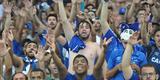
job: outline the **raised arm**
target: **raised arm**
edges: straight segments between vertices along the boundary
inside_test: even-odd
[[[145,45],[145,46],[149,44],[149,40],[150,40],[148,31],[147,30],[147,26],[148,28],[147,22],[143,22],[146,20],[142,21],[141,26],[141,31],[140,29],[141,33],[141,37],[143,41],[143,45]]]
[[[131,19],[134,14],[133,14],[136,8],[137,4],[141,3],[140,2],[140,0],[133,0],[133,1],[127,15],[127,19]]]
[[[131,56],[133,52],[133,45],[136,44],[140,42],[140,40],[138,41],[139,32],[135,32],[130,38],[126,46],[126,48],[123,55],[122,61],[121,65],[122,63],[122,71],[125,79],[128,80],[130,79],[133,73],[133,69],[132,69],[130,61],[131,61]]]
[[[6,31],[10,25],[11,23],[11,13],[12,5],[10,3],[6,4],[8,3],[4,4],[4,10],[5,16],[4,14],[5,18],[4,16],[5,20],[4,18],[4,23],[3,27],[4,29],[3,33],[5,33],[6,33]],[[3,34],[4,35],[5,38],[5,35]]]
[[[58,68],[60,75],[60,80],[64,80],[65,77],[67,73],[67,69],[64,64],[63,64],[61,60],[57,55],[55,51],[56,47],[54,42],[53,42],[48,39],[47,40],[48,43],[52,49],[51,50],[52,57],[55,63]]]
[[[8,52],[9,52],[10,56],[13,66],[14,66],[18,69],[15,71],[22,71],[23,67],[24,64],[22,59],[14,54],[12,50],[13,50],[13,46],[12,42],[14,39],[14,37],[12,32],[11,29],[8,33],[7,37],[9,41],[10,44],[8,45],[10,48]]]
[[[18,32],[14,35],[16,35],[15,38],[17,41],[21,41],[22,39],[22,33],[21,35],[23,28],[24,30],[24,25],[27,19],[26,18],[27,15],[25,9],[23,8],[21,9],[19,9],[14,12],[15,13],[16,13],[15,23],[15,27],[17,31]]]
[[[102,7],[102,3],[100,3],[96,12],[96,16],[100,16]]]
[[[37,13],[37,10],[35,6],[30,8],[32,9],[29,11],[29,14],[32,20],[33,24],[35,24],[39,26],[39,30],[37,31],[41,31],[47,29],[47,26],[43,24],[39,18],[36,13]]]
[[[103,44],[102,51],[97,51],[102,53],[99,55],[101,56],[99,56],[97,61],[94,67],[94,71],[93,69],[94,73],[93,71],[94,76],[98,78],[100,76],[99,72],[101,71],[103,63],[104,63],[105,58],[105,54],[107,45],[111,42],[112,38],[109,38],[107,41],[105,37]]]
[[[37,15],[37,10],[35,6],[33,6],[32,1],[28,0],[24,0],[23,2],[25,6],[25,9],[27,13],[29,18],[32,20],[33,24],[37,24],[38,25],[40,29],[37,31],[41,30],[45,30],[47,27],[47,26],[43,24]]]
[[[156,5],[156,2],[158,1],[154,0],[147,0],[149,5],[150,5],[151,12],[153,16],[156,20],[159,18],[158,14],[158,10],[155,5]]]
[[[109,29],[110,28],[108,22],[107,23],[108,13],[108,0],[102,0],[103,4],[102,2],[102,9],[100,19],[101,27],[102,25],[102,31],[104,35]]]
[[[77,6],[78,8],[77,3],[76,1],[78,0],[72,0],[72,4],[71,15],[69,19],[70,22],[72,23],[77,13]]]
[[[66,13],[64,8],[63,1],[64,0],[59,0],[58,3],[59,8],[60,20],[62,21],[63,27],[64,32],[66,37],[69,42],[74,35],[73,27],[69,21],[67,19]]]

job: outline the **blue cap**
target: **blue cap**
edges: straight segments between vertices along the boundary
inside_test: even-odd
[[[139,31],[140,30],[139,25],[141,25],[137,22],[131,24],[129,24],[131,30],[132,29],[134,31]]]
[[[124,15],[126,11],[126,8],[125,7],[121,7],[119,10],[119,14],[122,15]]]
[[[126,23],[120,23],[120,25],[119,25],[122,33],[125,29],[129,29],[129,25]]]
[[[138,31],[139,29],[139,23],[128,24],[126,23],[122,23],[121,22],[120,27],[122,33],[125,29],[132,29],[134,31]]]

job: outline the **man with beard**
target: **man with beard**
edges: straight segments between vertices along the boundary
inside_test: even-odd
[[[52,48],[52,56],[55,63],[57,67],[59,72],[60,80],[95,80],[101,76],[100,71],[101,73],[102,66],[104,62],[105,54],[105,50],[104,48],[110,43],[112,38],[110,38],[110,39],[106,41],[106,39],[104,40],[102,52],[98,58],[98,59],[94,66],[93,70],[93,74],[88,74],[88,70],[90,65],[89,64],[88,59],[84,56],[86,55],[80,54],[76,54],[73,58],[73,62],[71,62],[73,66],[72,67],[72,68],[75,73],[73,74],[68,70],[66,68],[62,62],[61,62],[60,58],[56,55],[55,50],[55,43],[48,43],[52,45],[49,46]]]
[[[20,57],[22,58],[18,58],[17,57],[18,61],[23,62],[16,65],[18,66],[23,65],[23,71],[21,71],[25,74],[28,74],[29,71],[38,67],[38,61],[35,57],[35,55],[38,51],[38,44],[36,42],[26,39],[28,40],[24,40],[23,45],[23,50],[18,49],[19,46],[13,45],[18,43],[15,42],[17,41],[12,40],[10,41],[14,41],[11,43],[13,44],[12,49],[15,55],[19,57]],[[17,52],[19,53],[15,53],[15,51]]]
[[[93,73],[94,63],[99,56],[101,52],[101,48],[100,47],[96,42],[92,42],[91,38],[92,28],[91,24],[87,21],[84,20],[79,23],[77,29],[77,34],[75,34],[73,30],[73,26],[71,24],[67,19],[66,14],[64,7],[63,2],[64,1],[60,0],[58,2],[59,7],[60,19],[62,20],[63,28],[65,35],[66,38],[69,43],[69,56],[68,54],[69,64],[70,65],[68,69],[68,70],[73,76],[74,72],[72,68],[73,64],[72,64],[74,57],[78,54],[84,55],[87,59],[88,61],[88,68],[89,66],[87,74],[92,75]],[[77,0],[73,0],[72,2],[73,4],[76,3]],[[100,72],[99,74],[101,74]]]

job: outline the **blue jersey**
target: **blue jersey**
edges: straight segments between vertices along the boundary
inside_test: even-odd
[[[68,73],[65,78],[65,80],[77,80],[76,76],[69,73]],[[86,75],[85,79],[82,80],[96,80],[94,76],[92,75]]]
[[[112,54],[111,52],[111,55],[108,61],[108,68],[109,70],[112,69],[117,65],[121,63],[124,50],[123,48],[115,50],[114,50]],[[146,57],[145,57],[144,53],[143,53],[139,51],[134,51],[131,57],[131,64],[135,64],[139,66],[140,68],[145,64],[147,63]],[[124,80],[122,71],[118,71],[116,75],[110,79],[114,80]],[[135,72],[134,71],[132,75],[137,76],[137,80],[138,78],[138,74]],[[134,79],[136,78],[135,76]]]
[[[156,70],[158,73],[160,77],[160,68],[159,70],[160,66],[160,51],[157,47],[153,45],[153,46],[150,47],[151,51],[149,52],[148,50],[148,58],[147,56],[148,63],[153,64],[156,69]]]
[[[23,73],[27,74],[28,73],[30,68],[34,69],[38,68],[38,60],[36,58],[32,59],[29,59],[24,53],[23,48],[21,43],[16,41],[17,40],[13,40],[12,43],[12,50],[15,55],[22,58],[22,59],[24,63],[23,69]],[[30,65],[32,66],[28,68],[27,66],[31,66]]]
[[[105,37],[107,40],[112,37],[113,37],[112,40],[107,47],[107,49],[105,53],[106,53],[105,60],[106,58],[106,62],[108,62],[108,60],[111,54],[114,50],[115,49],[120,46],[122,45],[118,45],[121,44],[120,40],[118,39],[115,33],[111,30],[110,30],[103,36],[103,40]],[[122,47],[120,47],[120,48],[121,48]]]
[[[70,50],[76,53],[80,52],[78,51],[85,48],[86,46],[84,42],[79,36],[75,35],[74,35],[71,40],[69,44],[69,49],[72,49]]]
[[[108,69],[112,69],[117,65],[121,63],[123,54],[125,49],[124,48],[121,42],[115,35],[112,30],[109,30],[105,36],[107,39],[111,37],[113,37],[112,41],[109,45],[109,46],[107,50],[108,50],[106,54],[108,54],[106,58],[108,58],[105,60],[108,60]],[[147,63],[146,57],[145,57],[144,53],[143,53],[137,50],[139,49],[139,48],[135,46],[134,47],[134,51],[131,57],[131,63],[136,64],[140,67],[144,66],[143,65]],[[111,80],[124,80],[124,79],[122,71],[118,71],[116,75],[111,78]],[[134,73],[136,72],[134,70],[132,76],[134,76],[134,80],[135,79],[137,78],[138,80],[138,74]]]

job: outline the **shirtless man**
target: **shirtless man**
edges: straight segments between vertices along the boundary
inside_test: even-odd
[[[63,28],[65,35],[69,43],[69,52],[70,50],[69,59],[69,65],[70,63],[69,69],[69,73],[70,71],[72,75],[73,73],[72,69],[73,63],[72,65],[73,59],[73,57],[77,55],[77,54],[81,54],[85,56],[88,60],[89,68],[88,67],[89,71],[88,74],[92,74],[93,72],[94,62],[97,57],[98,57],[99,53],[101,53],[101,50],[99,45],[91,41],[90,36],[91,38],[91,27],[90,23],[86,21],[82,21],[80,22],[77,30],[78,34],[75,34],[72,28],[73,28],[73,27],[69,21],[67,20],[66,13],[64,9],[63,1],[61,0],[59,0],[58,3],[59,7],[60,19],[62,20]],[[72,0],[72,3],[75,4],[77,0]],[[71,13],[72,15],[72,12]]]
[[[93,70],[93,74],[87,74],[87,72],[89,68],[89,66],[90,66],[87,58],[82,54],[78,54],[73,58],[73,62],[71,62],[73,66],[72,67],[72,68],[75,73],[73,74],[68,70],[66,68],[62,62],[61,62],[60,58],[56,55],[55,50],[55,43],[48,43],[52,45],[49,46],[52,48],[52,51],[51,51],[53,59],[58,69],[59,73],[60,79],[71,80],[102,80],[99,78],[103,75],[99,74],[101,72],[102,66],[104,62],[105,56],[105,49],[106,51],[105,47],[108,46],[108,45],[111,41],[112,38],[110,38],[110,39],[106,41],[106,38],[104,41],[103,45],[102,52],[98,58],[97,61],[94,66]]]

